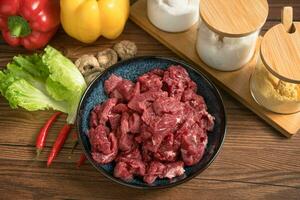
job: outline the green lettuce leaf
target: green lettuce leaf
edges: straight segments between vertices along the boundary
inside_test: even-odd
[[[53,97],[55,100],[62,101],[69,101],[71,97],[72,95],[73,97],[73,92],[72,92],[66,88],[58,82],[53,81],[51,78],[48,78],[46,81],[46,89],[49,95]]]
[[[9,73],[15,77],[21,78],[27,81],[35,87],[40,90],[44,93],[47,93],[45,86],[45,82],[40,78],[34,76],[29,73],[16,63],[12,62],[7,65],[7,70],[8,68]]]
[[[49,70],[46,64],[44,62],[43,64],[42,58],[41,56],[37,54],[32,54],[34,55],[26,56],[21,56],[23,55],[15,56],[12,63],[13,63],[21,67],[22,69],[23,70],[29,73],[36,78],[44,79],[45,80],[49,75]]]
[[[50,109],[50,108],[64,112],[67,112],[66,108],[67,106],[65,102],[59,102],[46,95],[39,90],[34,87],[29,83],[23,79],[19,79],[19,80],[14,81],[7,89],[4,95],[7,100],[8,98],[9,102],[9,103],[12,108],[16,108],[21,107],[29,111],[46,110]]]
[[[7,89],[11,84],[17,80],[18,80],[18,78],[11,75],[7,74],[7,71],[0,71],[0,91],[2,96],[4,96]]]
[[[58,51],[50,46],[45,47],[45,52],[42,57],[43,62],[47,65],[48,68],[50,73],[49,78],[51,78],[54,82],[58,82],[59,83],[69,90],[75,92],[82,92],[86,89],[86,84],[84,79],[80,72],[77,68],[72,61],[65,57]]]
[[[84,79],[80,72],[77,68],[72,61],[65,57],[58,51],[50,46],[45,47],[45,52],[42,57],[43,62],[46,64],[49,70],[50,74],[46,82],[46,87],[48,92],[54,99],[59,100],[63,100],[68,102],[68,116],[67,121],[72,124],[75,121],[77,113],[78,105],[80,101],[82,95],[87,87]]]
[[[69,59],[65,57],[57,50],[49,46],[46,46],[44,54],[40,55],[36,54],[28,56],[19,55],[14,57],[12,62],[7,65],[7,70],[0,71],[0,93],[9,101],[11,108],[16,108],[21,107],[29,111],[52,109],[61,111],[68,114],[67,122],[70,124],[74,123],[76,118],[78,105],[82,95],[86,88],[85,80],[75,65]]]

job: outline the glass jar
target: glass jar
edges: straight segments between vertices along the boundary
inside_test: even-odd
[[[199,18],[199,8],[200,0],[147,0],[147,12],[148,18],[153,25],[162,30],[168,32],[180,32],[185,31],[192,27],[192,26],[198,22]]]
[[[225,71],[231,71],[236,70],[241,68],[249,62],[253,57],[255,52],[256,46],[257,41],[259,36],[260,30],[246,36],[240,37],[224,37],[219,34],[214,32],[208,28],[202,20],[200,19],[198,31],[197,40],[196,46],[197,52],[202,61],[208,65],[218,70]]]
[[[196,45],[196,50],[201,60],[209,66],[215,69],[223,71],[233,71],[241,68],[251,61],[255,53],[257,43],[260,31],[266,20],[268,15],[268,5],[267,0],[258,0],[254,1],[244,0],[232,0],[228,1],[220,0],[201,0],[199,24]]]
[[[300,84],[297,84],[281,80],[273,75],[266,67],[263,63],[260,57],[253,73],[250,80],[250,89],[252,96],[257,103],[268,110],[276,113],[285,114],[290,114],[295,113],[300,111]]]
[[[271,111],[282,114],[292,114],[300,111],[300,48],[299,44],[300,38],[300,22],[293,22],[293,7],[284,7],[282,11],[282,23],[276,25],[266,32],[261,42],[260,49],[260,56],[250,80],[250,90],[253,97],[258,104]]]

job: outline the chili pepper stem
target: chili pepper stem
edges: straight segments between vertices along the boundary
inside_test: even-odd
[[[73,155],[74,151],[78,145],[78,141],[74,141],[73,144],[71,151],[71,155],[72,153]]]
[[[33,161],[37,161],[42,150],[41,149],[37,150],[39,149],[36,150],[36,155]]]
[[[72,155],[74,151],[78,145],[79,141],[78,143],[78,137],[76,132],[73,132],[72,135],[72,139],[73,141],[72,146],[71,153]]]
[[[42,149],[36,149],[36,158],[38,158],[40,156]]]

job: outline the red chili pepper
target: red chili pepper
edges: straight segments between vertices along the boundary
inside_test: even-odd
[[[83,165],[86,159],[86,157],[84,153],[82,153],[79,160],[78,160],[77,164],[77,168],[78,168]]]
[[[58,0],[0,0],[0,27],[4,39],[9,45],[13,46],[17,46],[21,45],[28,49],[32,50],[40,48],[46,45],[55,33],[59,26],[60,22],[60,6]]]
[[[58,154],[66,140],[69,133],[71,129],[71,125],[67,124],[65,124],[63,128],[60,131],[50,153],[49,158],[48,156],[47,166],[49,167],[54,159]]]
[[[45,145],[47,134],[48,136],[49,130],[50,128],[55,121],[61,113],[62,112],[58,112],[52,115],[41,129],[37,137],[36,142],[36,147],[37,157],[39,156]]]

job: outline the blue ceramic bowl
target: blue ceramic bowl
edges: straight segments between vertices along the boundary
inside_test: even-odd
[[[223,102],[217,89],[209,79],[205,77],[202,73],[194,69],[193,67],[182,61],[168,58],[156,57],[138,57],[121,62],[120,62],[106,70],[103,74],[99,75],[89,86],[82,98],[81,102],[79,106],[77,122],[77,128],[79,136],[79,139],[82,143],[85,155],[95,168],[108,178],[118,183],[129,187],[146,189],[171,187],[180,184],[189,180],[196,176],[208,167],[216,157],[222,146],[226,132],[226,117]],[[91,146],[88,138],[86,134],[89,128],[89,116],[92,109],[98,104],[103,102],[108,98],[104,90],[104,81],[108,79],[110,75],[115,74],[127,79],[134,81],[141,75],[155,68],[165,69],[171,65],[181,65],[187,70],[191,78],[198,85],[198,93],[204,97],[207,104],[208,110],[215,118],[215,126],[213,131],[208,134],[208,144],[203,158],[198,164],[189,167],[185,167],[185,174],[179,177],[173,178],[172,180],[164,179],[157,179],[153,184],[149,185],[143,182],[141,178],[136,178],[130,182],[126,182],[114,177],[113,175],[114,163],[103,165],[96,163],[91,156]]]

